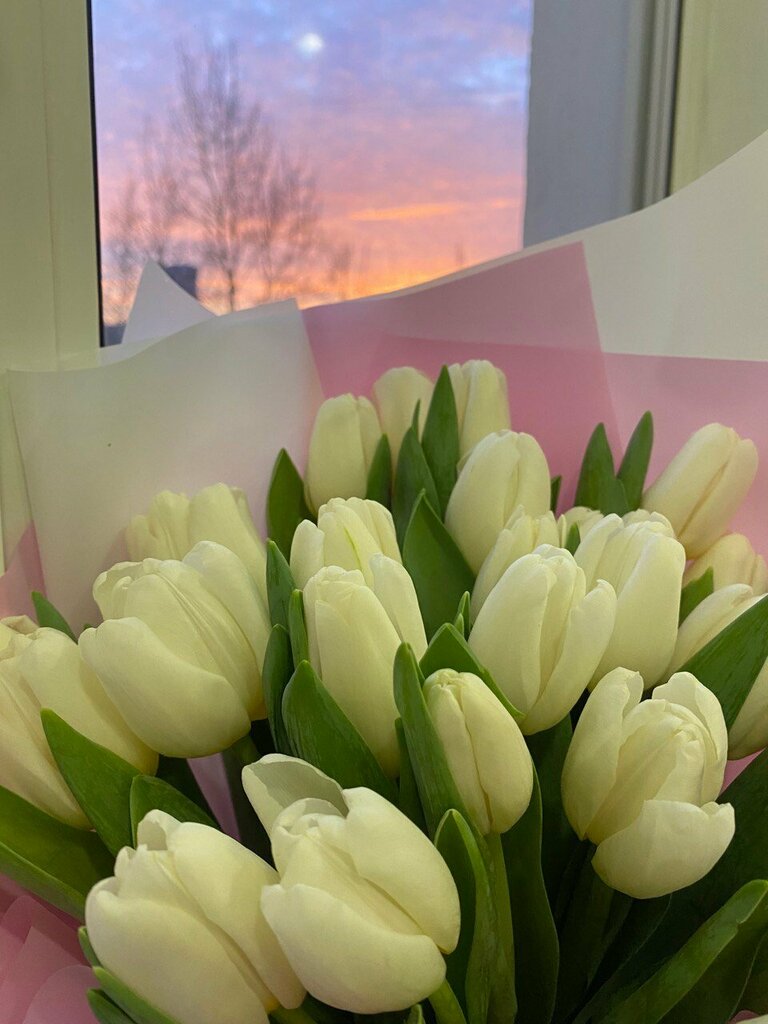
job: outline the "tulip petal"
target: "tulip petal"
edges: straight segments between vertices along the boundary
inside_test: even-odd
[[[395,629],[401,641],[410,644],[417,659],[423,657],[427,647],[426,634],[413,581],[405,568],[397,561],[378,553],[371,561],[371,571],[373,577],[372,588]]]
[[[345,791],[345,798],[349,811],[344,826],[345,847],[360,875],[386,893],[413,918],[423,931],[443,950],[450,951],[455,947],[459,932],[459,905],[456,887],[447,865],[434,846],[421,830],[385,799],[371,790],[358,788]]]
[[[616,772],[623,736],[623,725],[627,715],[642,700],[643,682],[640,674],[618,667],[598,683],[583,709],[568,750],[562,771],[562,796],[564,809],[570,823],[580,838],[584,839],[591,823],[616,781]]]
[[[299,883],[287,890],[280,886],[267,887],[262,893],[262,909],[301,982],[315,997],[332,1006],[357,1013],[377,1013],[405,1009],[426,998],[440,986],[445,976],[445,963],[435,944],[426,935],[405,935],[394,933],[353,912],[348,906],[324,892]]]
[[[181,660],[138,618],[105,621],[99,628],[85,630],[79,641],[83,657],[100,679],[106,691],[131,729],[152,749],[171,757],[205,756],[225,749],[248,732],[251,720],[241,700],[224,678],[197,665]]]
[[[732,806],[709,803],[700,808],[686,803],[650,800],[646,802],[638,818],[627,828],[611,836],[599,845],[592,863],[595,870],[607,885],[638,899],[650,899],[676,891],[694,883],[706,875],[725,852],[735,832],[735,814]]]
[[[267,832],[271,834],[276,820],[282,812],[297,801],[307,798],[315,798],[332,804],[343,815],[348,812],[341,788],[336,782],[312,765],[300,759],[280,754],[270,754],[243,769],[242,781],[247,796]]]
[[[254,966],[266,989],[276,997],[275,1001],[287,1008],[297,1007],[303,1001],[304,992],[264,919],[259,906],[254,905],[248,894],[257,894],[264,886],[277,883],[280,879],[275,869],[233,839],[215,829],[197,823],[182,823],[170,836],[168,846],[179,881],[197,904],[208,920],[228,934]],[[242,898],[233,898],[233,893],[240,893]]]
[[[299,589],[303,589],[311,577],[325,566],[324,553],[324,533],[310,520],[305,519],[301,521],[295,530],[291,546],[290,559],[290,568],[296,585]]]
[[[103,966],[160,1011],[188,1024],[268,1024],[268,1018],[261,1001],[245,975],[214,932],[193,914],[177,906],[160,903],[147,899],[123,899],[113,891],[114,879],[96,885],[86,902],[86,920],[90,942]]]

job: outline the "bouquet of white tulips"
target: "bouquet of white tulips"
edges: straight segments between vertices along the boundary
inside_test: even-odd
[[[645,487],[654,433],[650,415],[643,416],[617,468],[603,426],[597,426],[584,457],[573,507],[558,514],[560,484],[535,437],[511,430],[505,377],[490,362],[444,367],[436,382],[407,367],[380,377],[371,398],[345,395],[325,401],[317,415],[303,478],[286,451],[277,458],[269,491],[265,545],[241,491],[218,483],[192,497],[164,492],[126,528],[131,559],[106,570],[93,585],[103,622],[76,635],[51,604],[35,594],[39,621],[7,619],[0,629],[0,869],[33,892],[84,921],[80,941],[96,978],[89,1005],[102,1024],[387,1024],[726,1024],[739,1010],[768,1011],[768,753],[758,757],[723,791],[726,762],[762,751],[768,741],[768,572],[746,537],[726,532],[757,471],[756,447],[719,423],[698,430],[650,487]],[[239,837],[223,832],[189,762],[223,753]]]

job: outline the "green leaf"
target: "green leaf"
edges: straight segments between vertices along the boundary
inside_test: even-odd
[[[304,609],[302,592],[295,589],[290,598],[288,615],[289,623],[289,630],[293,661],[296,666],[301,662],[309,660],[309,646]]]
[[[70,726],[49,708],[41,712],[42,723],[51,752],[64,779],[85,814],[111,853],[116,854],[122,848],[133,844],[130,809],[130,793],[133,779],[140,774],[139,770],[106,748],[88,739]]]
[[[152,1006],[131,990],[128,986],[102,967],[95,967],[93,971],[102,988],[106,994],[118,1007],[124,1011],[135,1024],[177,1024],[179,1023]]]
[[[607,1012],[598,1018],[601,1024],[660,1024],[725,1024],[739,1008],[743,992],[758,948],[768,930],[768,881],[754,880],[743,887],[695,933],[683,948],[640,985],[617,995]]]
[[[93,967],[100,966],[100,962],[91,944],[88,934],[86,926],[83,925],[78,928],[78,940],[83,953],[90,966]]]
[[[181,758],[171,758],[160,754],[156,777],[167,783],[193,803],[207,815],[213,818],[213,813],[196,779],[188,760]]]
[[[460,457],[460,444],[458,419],[455,398],[448,368],[443,366],[435,385],[427,416],[421,441],[425,458],[435,484],[439,505],[437,510],[443,517],[457,478],[457,467]]]
[[[272,626],[278,624],[289,629],[289,608],[291,596],[296,588],[295,582],[288,562],[276,543],[270,539],[266,545],[266,580],[268,604]]]
[[[468,1024],[484,1024],[488,1018],[492,989],[495,981],[494,970],[498,955],[496,928],[496,916],[490,882],[483,857],[471,828],[457,810],[448,810],[440,823],[435,836],[435,844],[451,871],[459,893],[461,912],[461,932],[456,950],[447,956],[447,980],[465,1011]],[[508,1005],[508,1020],[514,1020],[515,1005]]]
[[[764,940],[758,950],[752,969],[750,977],[743,996],[739,1008],[759,1014],[768,1014],[768,940]]]
[[[550,509],[556,516],[558,503],[562,485],[562,475],[557,475],[551,479],[551,490]]]
[[[490,673],[478,662],[465,639],[454,625],[447,623],[437,631],[422,658],[419,667],[425,679],[442,668],[451,668],[459,672],[473,673],[483,680],[504,707],[518,721],[524,716],[510,702],[494,681]]]
[[[396,704],[401,716],[404,733],[429,833],[434,835],[446,811],[453,808],[468,817],[449,767],[440,741],[428,712],[422,691],[424,679],[409,644],[402,644],[396,655],[394,669],[394,690]]]
[[[406,1020],[406,1024],[424,1024],[424,1015],[420,1004],[412,1007]]]
[[[648,411],[640,419],[630,439],[617,475],[624,487],[629,510],[634,510],[640,507],[654,440],[654,427],[652,414]]]
[[[267,499],[266,515],[268,536],[273,539],[286,559],[290,559],[290,550],[293,536],[298,525],[303,519],[311,519],[312,515],[305,501],[303,480],[285,449],[281,449],[278,455],[272,472]]]
[[[453,623],[457,631],[466,638],[469,634],[470,628],[470,595],[467,591],[463,596],[461,600]]]
[[[160,810],[183,822],[196,822],[218,829],[217,823],[197,805],[168,783],[153,776],[140,775],[134,778],[130,792],[130,811],[134,844],[135,846],[138,826],[146,814],[152,810]]]
[[[365,497],[389,508],[391,502],[392,486],[392,458],[391,449],[387,435],[383,434],[379,441],[369,468]]]
[[[568,530],[565,547],[571,554],[575,554],[581,542],[581,538],[579,525],[577,523],[573,523]]]
[[[127,1015],[101,991],[96,989],[92,989],[87,992],[87,999],[92,1012],[99,1024],[135,1024]]]
[[[395,476],[392,509],[398,540],[402,548],[407,530],[417,502],[422,494],[437,517],[440,510],[440,503],[434,482],[422,448],[414,428],[410,427],[405,434],[400,448]]]
[[[714,571],[711,566],[698,578],[689,582],[682,590],[681,595],[679,621],[680,625],[699,604],[714,592]]]
[[[554,1008],[557,985],[559,957],[558,937],[547,896],[541,865],[542,809],[540,788],[534,772],[534,789],[528,809],[519,821],[501,839],[507,876],[515,938],[515,973],[518,1003],[517,1024],[549,1024]]]
[[[275,748],[278,752],[289,755],[293,753],[289,737],[283,720],[282,707],[284,691],[294,671],[290,638],[287,630],[277,623],[271,631],[267,645],[262,673],[262,682],[269,726]]]
[[[65,912],[82,919],[85,899],[94,884],[113,873],[113,858],[95,833],[71,827],[46,814],[9,790],[0,786],[0,871],[24,887]]]
[[[293,748],[298,756],[312,764],[335,780],[344,788],[364,786],[377,792],[396,804],[395,787],[384,774],[376,759],[358,732],[326,689],[309,663],[305,661],[299,664],[284,693],[282,710],[285,726]]]
[[[548,730],[526,737],[537,773],[541,791],[543,824],[542,843],[542,869],[547,890],[552,906],[556,901],[560,882],[578,841],[564,813],[561,796],[562,769],[573,731],[570,719],[566,716],[559,724]]]
[[[575,497],[574,504],[600,510],[604,514],[615,513],[622,515],[629,511],[629,507],[623,483],[614,475],[613,457],[607,437],[604,424],[600,423],[595,429],[588,443],[583,460]]]
[[[70,626],[61,614],[50,601],[37,591],[33,591],[31,595],[38,623],[40,627],[47,627],[52,628],[64,633],[73,640],[77,639]]]
[[[727,727],[731,728],[768,656],[768,595],[737,618],[691,658],[680,670],[690,672],[716,694],[721,703]]]
[[[398,808],[423,831],[426,832],[426,824],[419,796],[417,783],[406,741],[402,720],[398,718],[395,723],[400,759],[400,769],[398,789]]]
[[[623,924],[632,902],[629,897],[608,887],[593,870],[591,862],[594,850],[590,849],[576,878],[560,932],[560,970],[557,987],[556,1020],[568,1020],[579,1009],[596,975],[603,957]]]
[[[594,987],[596,991],[605,986],[651,937],[666,914],[670,901],[670,895],[653,899],[634,900],[625,920],[614,941],[607,950],[599,969],[595,977]],[[610,983],[603,991],[612,991],[614,987]]]
[[[445,623],[453,622],[456,609],[464,594],[472,591],[474,584],[474,575],[453,539],[423,495],[416,504],[403,543],[403,561],[414,583],[428,638],[432,636]]]

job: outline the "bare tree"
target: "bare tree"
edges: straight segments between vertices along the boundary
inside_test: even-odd
[[[220,282],[228,309],[235,310],[246,283],[258,282],[258,298],[263,301],[290,293],[318,293],[348,277],[352,259],[345,246],[327,241],[321,229],[321,205],[314,175],[302,161],[292,158],[279,143],[260,104],[245,95],[237,46],[222,47],[206,46],[200,55],[178,47],[177,100],[164,126],[148,120],[142,137],[140,177],[130,176],[112,222],[111,249],[116,270],[130,285],[137,269],[147,258],[166,264],[182,252],[187,260],[194,251],[196,262]]]
[[[259,103],[247,99],[243,92],[237,48],[232,44],[225,48],[207,47],[200,58],[181,48],[179,52],[179,104],[174,123],[179,150],[188,156],[182,206],[188,219],[203,230],[202,257],[224,281],[227,305],[234,310],[245,272],[255,271],[261,283],[262,300],[300,286],[311,254],[319,239],[320,206],[314,178],[301,164],[290,159],[278,143]]]

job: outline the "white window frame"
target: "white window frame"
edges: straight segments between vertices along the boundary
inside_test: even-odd
[[[0,27],[0,68],[2,72],[2,100],[0,110],[0,368],[52,368],[93,363],[98,355],[100,324],[99,267],[90,69],[90,20],[87,0],[3,0]]]

